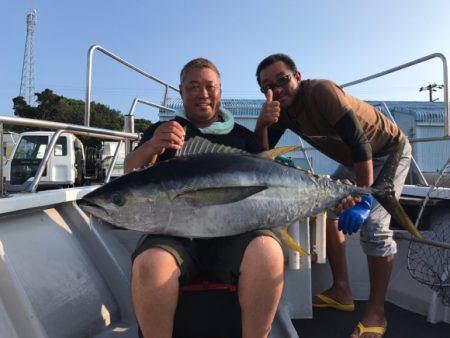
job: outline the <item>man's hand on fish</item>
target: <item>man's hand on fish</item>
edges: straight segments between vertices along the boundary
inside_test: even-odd
[[[361,197],[357,197],[347,196],[346,198],[342,199],[338,205],[337,204],[336,208],[341,214],[344,210],[351,208],[355,206],[355,204],[361,202]],[[343,179],[345,180],[342,180],[342,183],[349,185],[353,185],[353,183],[347,179]]]
[[[162,123],[155,131],[153,136],[147,143],[150,148],[154,154],[160,155],[167,149],[173,149],[178,150],[182,145],[184,141],[185,133],[184,129],[179,123],[174,121],[169,121],[171,122]]]
[[[261,109],[260,115],[258,119],[258,124],[263,127],[269,127],[274,124],[278,122],[281,110],[279,101],[273,101],[273,93],[271,89],[269,89],[266,94],[266,101],[263,105]]]

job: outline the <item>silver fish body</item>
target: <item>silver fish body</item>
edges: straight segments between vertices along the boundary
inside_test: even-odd
[[[271,160],[248,154],[211,153],[207,154],[173,158],[167,161],[159,162],[147,169],[127,174],[101,187],[87,195],[79,203],[83,210],[118,227],[149,233],[195,238],[220,237],[234,235],[261,228],[271,228],[286,225],[297,219],[317,214],[336,205],[345,196],[371,193],[371,189],[342,184],[325,177],[319,177],[297,169],[283,165]]]

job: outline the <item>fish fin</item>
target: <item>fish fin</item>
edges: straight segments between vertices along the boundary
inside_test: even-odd
[[[257,156],[274,160],[276,157],[284,154],[299,148],[299,146],[282,146],[284,147],[279,147],[269,150],[262,152],[257,154]]]
[[[400,161],[402,156],[403,150],[407,142],[403,140],[404,141],[399,142],[393,151],[392,150],[377,178],[372,186],[375,188],[372,193],[375,198],[389,213],[396,222],[402,226],[413,235],[420,239],[424,238],[408,216],[395,195],[393,180]]]
[[[400,161],[402,156],[403,150],[406,144],[405,140],[398,143],[392,151],[391,151],[375,181],[372,185],[374,187],[381,188],[385,190],[393,190],[394,186],[393,181]]]
[[[181,148],[176,152],[176,156],[188,156],[205,154],[212,153],[220,153],[243,154],[250,154],[243,150],[232,147],[217,144],[210,141],[200,136],[196,136],[184,142]]]
[[[266,186],[250,186],[246,187],[231,187],[215,188],[211,188],[192,190],[188,190],[181,193],[175,196],[174,200],[183,200],[192,205],[201,207],[202,206],[215,205],[231,203],[239,201],[266,189]]]
[[[393,190],[389,191],[374,193],[373,195],[376,199],[383,207],[392,217],[395,221],[403,227],[414,236],[419,239],[423,239],[423,237],[419,230],[417,229],[405,211],[396,197]]]
[[[284,226],[280,228],[280,232],[282,236],[282,242],[290,248],[304,255],[309,256],[309,253],[308,253],[299,246],[296,242],[289,234],[287,228],[287,226]]]

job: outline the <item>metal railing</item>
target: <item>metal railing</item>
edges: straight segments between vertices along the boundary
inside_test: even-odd
[[[153,107],[158,108],[158,109],[172,112],[176,112],[176,110],[163,105],[157,104],[150,101],[139,98],[135,98],[133,101],[133,102],[129,111],[128,115],[134,115],[134,112],[138,103],[144,104]]]
[[[47,165],[47,163],[49,159],[60,136],[65,130],[59,129],[53,135],[47,147],[43,157],[35,174],[35,178],[34,179],[28,187],[27,190],[29,192],[35,192],[37,188],[37,186],[42,176]]]
[[[105,139],[120,140],[130,139],[135,140],[139,138],[138,134],[106,129],[73,124],[50,121],[16,117],[3,115],[0,115],[0,123],[8,124],[13,125],[19,125],[33,127],[52,129],[56,130],[63,129],[74,134]]]
[[[128,114],[124,116],[124,131],[130,131],[134,133],[134,114],[137,104],[139,103],[147,105],[153,107],[168,111],[174,112],[177,110],[158,104],[154,103],[150,101],[139,98],[135,98],[133,101]],[[110,162],[105,178],[105,183],[109,183],[111,175],[119,154],[119,149],[122,143],[121,140],[118,144],[114,154]],[[131,140],[125,140],[125,157],[131,150]]]
[[[144,104],[150,106],[164,110],[174,112],[177,110],[161,105],[139,98],[135,98],[132,104],[128,115],[125,115],[125,120],[124,131],[130,131],[134,132],[134,112],[138,103]],[[105,183],[109,183],[111,175],[119,154],[119,149],[122,142],[120,141],[117,147],[109,165],[106,175],[105,179]],[[131,144],[132,141],[128,140],[125,140],[125,156],[130,152],[132,147]]]
[[[27,192],[35,192],[45,169],[48,161],[54,149],[58,139],[62,133],[69,133],[86,136],[99,138],[116,140],[120,141],[117,150],[119,147],[121,142],[125,140],[130,140],[135,141],[139,139],[139,135],[134,133],[130,133],[79,125],[41,120],[15,117],[0,115],[0,139],[3,139],[3,124],[18,125],[43,128],[56,130],[47,146],[43,157],[35,174],[34,178],[30,183],[26,183],[23,187]],[[110,166],[107,173],[108,181],[111,174],[112,168],[115,161],[111,161]],[[0,180],[0,191],[4,191],[3,180]],[[3,173],[3,161],[0,161],[0,173]],[[3,153],[1,149],[0,154]]]
[[[426,56],[384,71],[350,82],[340,85],[343,88],[351,86],[368,81],[412,66],[429,60],[435,58],[439,58],[443,63],[444,101],[444,136],[442,137],[425,138],[409,140],[412,142],[423,142],[445,140],[450,140],[450,125],[448,89],[448,72],[447,63],[446,59],[444,55],[440,53],[434,53]]]
[[[91,93],[92,72],[93,56],[95,51],[99,51],[117,61],[121,63],[127,67],[148,78],[164,86],[165,88],[163,102],[164,105],[167,99],[168,90],[171,89],[179,93],[179,89],[159,79],[145,71],[130,63],[101,46],[99,45],[93,45],[88,49],[87,62],[87,68],[86,89],[85,112],[84,122],[86,126],[90,126],[90,115]]]

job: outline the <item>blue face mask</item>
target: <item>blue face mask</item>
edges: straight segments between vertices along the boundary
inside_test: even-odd
[[[204,134],[211,134],[224,135],[230,133],[234,126],[234,118],[231,112],[220,106],[218,112],[219,116],[224,120],[222,121],[218,121],[213,123],[209,126],[205,128],[198,128]],[[175,114],[185,119],[190,120],[186,116],[185,110],[178,110]]]

